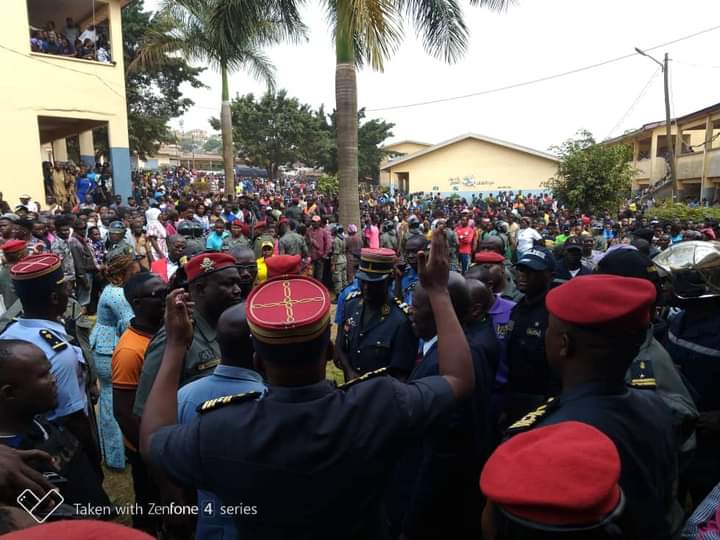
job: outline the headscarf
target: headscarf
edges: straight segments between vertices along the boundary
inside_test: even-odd
[[[153,222],[155,221],[159,221],[158,219],[160,215],[163,212],[158,208],[153,208],[155,207],[148,209],[145,213],[146,218],[148,226]]]

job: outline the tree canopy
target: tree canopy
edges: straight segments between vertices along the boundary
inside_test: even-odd
[[[300,163],[312,167],[322,167],[330,175],[337,173],[337,149],[335,143],[335,113],[327,114],[322,106],[315,111],[310,105],[300,103],[297,98],[288,97],[285,89],[274,93],[270,91],[259,97],[250,94],[236,97],[231,104],[234,143],[238,151],[238,156],[249,165],[261,167],[267,170],[269,175],[275,177],[279,167]],[[391,135],[393,124],[374,119],[363,123],[359,131],[360,168],[361,176],[376,179],[379,174],[379,164],[385,154],[380,145]],[[219,126],[219,121],[214,118],[209,122],[216,130]],[[363,109],[359,113],[359,119],[363,120],[365,115]]]
[[[559,146],[555,146],[550,149],[561,159],[557,175],[546,182],[546,187],[550,189],[559,202],[573,209],[577,208],[584,212],[595,213],[606,210],[617,210],[622,201],[630,194],[631,182],[635,170],[631,167],[632,148],[627,145],[611,145],[597,144],[591,133],[583,130],[578,132],[576,137],[567,140]]]
[[[143,159],[156,153],[161,142],[171,142],[173,137],[168,127],[168,121],[181,115],[193,105],[192,100],[183,97],[180,88],[183,83],[188,83],[196,89],[203,86],[198,77],[204,68],[193,68],[181,57],[168,58],[162,65],[147,66],[142,70],[126,70],[126,87],[130,151],[137,154]],[[144,11],[143,0],[128,3],[122,11],[124,61],[126,69],[132,64],[143,44],[146,36],[158,22],[152,13]]]

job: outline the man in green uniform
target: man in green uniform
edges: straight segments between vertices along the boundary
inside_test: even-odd
[[[256,222],[255,227],[255,232],[256,236],[254,242],[254,250],[256,259],[262,258],[262,247],[264,243],[269,242],[274,245],[275,241],[272,231],[267,229],[267,224],[266,220],[261,220]]]
[[[304,237],[297,233],[297,223],[291,220],[288,224],[288,229],[279,240],[279,253],[282,255],[300,255],[302,259],[306,259],[309,255],[308,247]]]
[[[194,321],[193,341],[186,353],[180,383],[182,385],[196,379],[210,374],[219,362],[220,350],[216,338],[217,320],[225,309],[240,302],[242,298],[242,281],[233,256],[224,253],[206,252],[195,256],[184,267],[187,276],[189,291],[195,304],[193,313]],[[134,405],[134,414],[141,415],[159,368],[166,345],[166,334],[164,326],[154,337],[147,350]]]
[[[336,296],[340,294],[347,284],[347,260],[345,252],[345,242],[343,226],[339,225],[333,231],[333,240],[331,246],[331,270],[334,289]]]

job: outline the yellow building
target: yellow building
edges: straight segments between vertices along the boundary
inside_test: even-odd
[[[657,198],[668,198],[675,190],[676,200],[697,199],[704,198],[711,202],[717,197],[720,184],[720,103],[675,119],[671,125],[671,144],[674,149],[678,185],[674,189],[670,180],[670,164],[665,158],[668,154],[666,122],[654,122],[605,142],[607,144],[624,143],[633,146],[633,159],[632,164],[636,172],[632,187],[635,192],[653,186]]]
[[[41,147],[51,144],[51,161],[62,162],[68,161],[67,138],[79,136],[80,158],[84,164],[95,165],[95,148],[92,129],[106,127],[108,131],[109,160],[112,165],[114,189],[125,200],[131,194],[130,167],[124,74],[121,9],[129,0],[2,0],[2,14],[6,22],[4,31],[0,33],[0,64],[3,69],[3,80],[0,84],[0,115],[3,119],[3,129],[0,135],[0,162],[8,173],[0,181],[0,190],[11,205],[17,204],[20,193],[27,193],[44,205],[45,196],[42,161],[48,161],[48,155]],[[64,33],[68,16],[79,24],[79,34],[95,31],[95,37],[107,38],[107,59],[99,48],[95,56],[106,61],[91,60],[32,51],[31,36],[43,37],[37,33],[48,29],[50,21],[54,22],[56,35]]]
[[[454,193],[467,197],[477,193],[487,194],[502,191],[519,191],[537,193],[544,192],[543,183],[557,173],[558,159],[552,155],[515,144],[476,134],[466,134],[432,146],[426,146],[404,156],[384,162],[381,166],[381,184],[407,192],[438,192],[443,194]]]

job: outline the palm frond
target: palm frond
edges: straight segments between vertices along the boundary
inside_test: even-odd
[[[335,32],[339,39],[352,41],[355,53],[356,63],[360,66],[366,63],[376,70],[382,71],[385,60],[397,50],[402,38],[402,29],[395,3],[391,0],[334,0],[336,14],[335,19]]]
[[[228,64],[228,68],[232,71],[242,69],[249,73],[252,77],[265,83],[269,92],[274,92],[275,86],[276,69],[267,55],[257,49],[250,48],[245,51],[243,56]]]
[[[462,9],[457,0],[400,0],[399,4],[410,20],[412,20],[421,38],[425,50],[431,55],[441,58],[447,62],[452,63],[458,60],[466,50],[468,39],[468,32],[463,17]],[[497,2],[500,0],[474,0],[478,2]]]
[[[495,11],[503,11],[507,10],[510,6],[516,3],[516,0],[469,0],[470,6],[477,6],[489,9]]]

